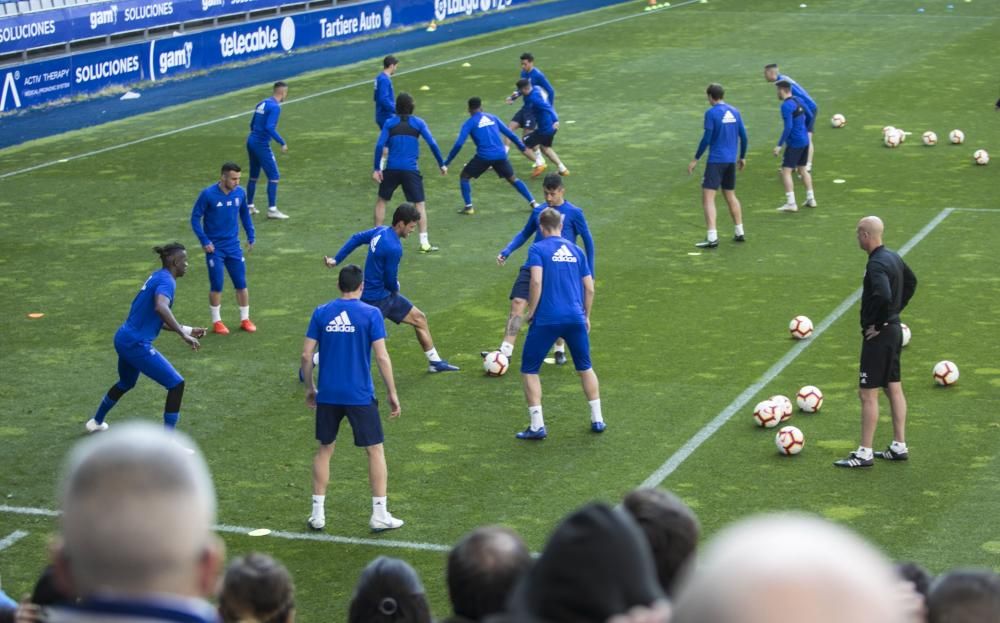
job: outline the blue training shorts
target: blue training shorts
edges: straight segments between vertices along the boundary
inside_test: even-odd
[[[215,292],[222,292],[224,284],[223,265],[228,273],[235,289],[239,290],[247,288],[245,259],[238,241],[235,245],[228,245],[224,248],[216,245],[215,252],[206,254],[206,261],[210,283],[210,291]]]
[[[486,170],[492,167],[496,173],[500,178],[509,179],[514,177],[514,171],[509,159],[495,160],[486,160],[476,155],[465,165],[461,173],[461,177],[478,179]]]
[[[558,338],[564,339],[570,351],[576,371],[582,372],[591,369],[589,336],[585,324],[581,323],[562,323],[564,324],[544,325],[531,324],[523,348],[521,367],[521,374],[538,374],[545,357]]]
[[[114,341],[115,349],[119,356],[118,363],[119,384],[120,389],[127,391],[136,385],[140,373],[150,378],[168,390],[172,389],[184,382],[183,378],[173,367],[167,359],[148,342],[132,342],[121,339],[117,333]]]
[[[783,168],[794,168],[802,166],[806,166],[808,159],[808,145],[803,147],[796,147],[786,146],[784,153],[782,165]]]
[[[518,276],[512,288],[509,298],[511,300],[518,298],[527,301],[529,297],[530,285],[530,268],[526,266],[521,266]]]
[[[527,147],[532,148],[539,146],[552,147],[557,130],[553,130],[552,134],[542,134],[540,130],[536,130],[525,137],[523,141]]]
[[[273,152],[269,144],[256,143],[248,140],[247,145],[248,158],[250,167],[250,178],[254,180],[258,179],[262,168],[268,180],[272,182],[279,180],[279,173],[277,163]]]
[[[720,187],[724,190],[734,190],[736,179],[736,163],[716,163],[708,162],[706,166],[704,173],[702,184],[703,189],[718,190]]]
[[[422,177],[419,171],[392,169],[383,170],[383,181],[379,184],[378,196],[385,201],[390,201],[397,187],[402,186],[405,198],[408,202],[415,203],[425,202],[425,196]]]
[[[526,105],[521,107],[511,120],[525,130],[531,131],[535,129],[537,125],[536,117],[532,109]]]
[[[369,405],[338,405],[318,403],[316,408],[315,423],[316,438],[322,445],[329,445],[336,440],[340,425],[345,416],[348,420],[353,432],[354,442],[357,447],[367,447],[383,443],[384,435],[379,415],[377,399],[373,399]]]
[[[376,301],[369,301],[361,299],[366,303],[380,309],[384,317],[392,321],[396,324],[400,324],[414,306],[406,297],[397,292],[395,292],[384,298]]]

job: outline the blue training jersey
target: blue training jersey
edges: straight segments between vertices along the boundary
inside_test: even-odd
[[[439,166],[445,166],[440,150],[427,125],[421,118],[411,115],[390,117],[383,125],[375,147],[374,160],[374,170],[379,171],[383,148],[387,146],[389,150],[386,169],[417,171],[419,154],[419,137],[423,138],[430,148]]]
[[[551,236],[533,244],[528,251],[528,267],[541,266],[543,271],[541,296],[534,312],[533,323],[539,325],[575,323],[584,323],[586,319],[582,279],[592,274],[583,251],[570,241],[560,236]]]
[[[211,243],[217,246],[234,243],[239,244],[239,235],[238,220],[242,222],[249,243],[255,243],[255,231],[247,203],[244,188],[237,186],[231,193],[225,194],[217,182],[202,191],[194,204],[191,215],[191,226],[201,245],[205,246]]]
[[[494,115],[482,111],[478,111],[462,124],[458,138],[445,161],[445,165],[449,164],[459,153],[467,138],[471,135],[476,148],[476,155],[485,160],[503,160],[508,158],[501,135],[505,136],[518,147],[519,151],[524,151],[526,147],[521,139]]]
[[[383,72],[379,72],[375,80],[373,98],[375,105],[375,122],[381,127],[391,117],[395,114],[395,99],[393,85],[390,77]]]
[[[272,139],[281,145],[285,145],[285,141],[276,130],[280,115],[280,104],[273,96],[260,102],[255,109],[250,122],[250,133],[247,141],[268,145]]]
[[[783,101],[780,109],[783,122],[783,132],[777,144],[778,148],[787,142],[789,147],[798,148],[809,146],[809,138],[807,129],[808,122],[811,117],[808,109],[793,96]]]
[[[171,308],[175,292],[176,282],[169,269],[163,268],[153,273],[146,281],[133,300],[128,316],[117,332],[130,341],[141,343],[150,343],[157,338],[164,322],[156,311],[156,298],[161,294],[169,298]]]
[[[723,102],[719,103],[706,110],[704,117],[704,135],[695,156],[696,160],[700,158],[706,148],[710,149],[708,163],[735,163],[737,159],[737,146],[739,145],[739,159],[745,158],[748,145],[747,134],[739,111],[734,107]]]
[[[529,80],[533,86],[541,87],[547,97],[550,104],[554,106],[555,93],[554,89],[543,73],[537,67],[533,67],[530,71],[521,70],[521,78]]]
[[[814,118],[818,108],[816,102],[811,98],[806,90],[793,79],[784,75],[778,74],[776,81],[787,81],[791,86],[791,91],[792,95],[800,100],[810,111]]]
[[[403,250],[399,237],[391,226],[380,226],[354,234],[340,250],[335,257],[337,264],[341,264],[352,251],[359,246],[367,244],[369,248],[364,267],[364,288],[361,300],[368,302],[379,301],[398,291],[398,269]]]
[[[544,90],[538,86],[532,86],[532,90],[529,94],[525,96],[525,105],[530,107],[535,114],[538,126],[536,131],[546,135],[553,134],[555,130],[553,124],[558,120],[558,116],[552,105],[548,100]]]
[[[538,222],[539,216],[544,209],[552,207],[560,212],[563,216],[561,237],[575,244],[578,236],[582,238],[589,267],[593,273],[595,254],[594,243],[583,210],[565,200],[560,206],[540,205],[533,209],[524,227],[501,252],[504,257],[508,257],[519,248],[534,234],[534,243],[541,242],[543,238]],[[527,261],[524,266],[529,267]]]
[[[355,299],[337,299],[315,308],[305,336],[319,342],[319,366],[317,402],[338,405],[369,405],[374,399],[374,388],[371,373],[371,348],[373,343],[386,337],[386,333],[382,313],[379,309]]]

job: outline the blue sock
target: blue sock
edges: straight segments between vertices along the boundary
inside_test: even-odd
[[[472,206],[472,201],[471,184],[469,179],[461,178],[460,183],[461,193],[466,206]]]
[[[107,414],[118,402],[111,400],[106,394],[102,400],[93,419],[99,424],[103,423]]]
[[[256,189],[257,181],[254,179],[252,179],[247,182],[246,190],[247,200],[247,204],[253,204]]]
[[[523,181],[518,179],[514,182],[514,186],[517,190],[526,200],[530,202],[534,202],[533,196]]]
[[[269,202],[268,207],[277,207],[276,199],[278,186],[278,182],[269,180],[267,186],[267,193]]]
[[[170,413],[165,412],[163,417],[164,423],[165,428],[173,430],[175,429],[180,416],[178,412]]]

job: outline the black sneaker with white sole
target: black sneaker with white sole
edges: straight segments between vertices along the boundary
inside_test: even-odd
[[[746,239],[744,234],[735,234],[733,237],[733,241],[736,242],[745,242]]]
[[[904,461],[908,460],[908,451],[897,452],[893,450],[891,446],[888,446],[885,451],[875,451],[874,456],[881,459],[893,461]]]
[[[694,246],[698,248],[717,248],[719,244],[718,240],[713,240],[715,241],[705,239],[704,241],[696,243]]]
[[[834,465],[838,467],[853,468],[859,468],[872,467],[874,463],[873,458],[863,459],[859,457],[856,452],[851,452],[849,457],[834,462]]]
[[[556,365],[564,365],[567,363],[567,359],[566,355],[564,351],[554,351],[554,361]]]

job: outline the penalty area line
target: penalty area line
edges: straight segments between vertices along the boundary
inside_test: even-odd
[[[658,486],[687,460],[701,445],[707,441],[736,413],[745,407],[748,402],[788,367],[805,350],[814,342],[835,322],[857,303],[863,290],[859,288],[846,298],[827,316],[816,326],[810,339],[798,341],[787,353],[767,370],[761,377],[742,392],[724,409],[677,450],[639,486],[645,488]],[[904,256],[936,228],[955,208],[945,208],[897,251],[900,256]]]
[[[23,538],[29,535],[28,531],[16,530],[2,539],[0,539],[0,551],[3,551],[7,549]]]

